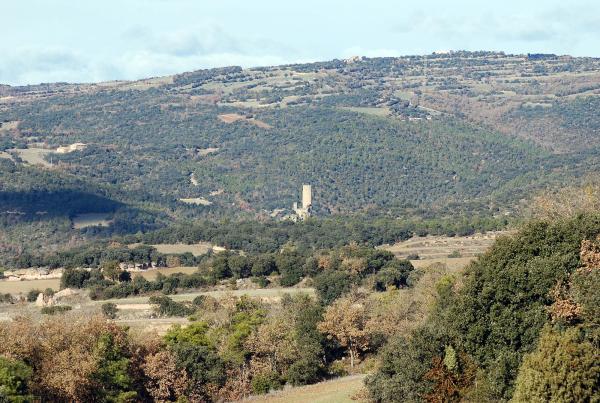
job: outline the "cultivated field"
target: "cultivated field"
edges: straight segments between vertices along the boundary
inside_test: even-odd
[[[60,287],[60,279],[39,279],[35,280],[15,281],[8,281],[4,280],[0,281],[0,293],[5,294],[7,293],[14,294],[26,293],[34,289],[44,290],[47,288],[51,288],[54,290],[58,290]]]
[[[365,400],[353,397],[362,389],[365,375],[353,375],[301,387],[291,388],[261,396],[255,396],[241,401],[244,402],[287,403],[302,403],[306,402],[317,403],[332,403],[355,402],[360,402]]]
[[[446,258],[450,255],[454,254],[458,257],[475,257],[480,255],[486,251],[494,242],[497,237],[509,234],[507,231],[489,232],[485,234],[476,234],[471,236],[459,237],[432,236],[420,237],[414,237],[406,241],[400,242],[393,245],[386,245],[381,248],[390,251],[400,258],[405,258],[411,255],[417,255],[422,259],[436,259],[436,261]]]

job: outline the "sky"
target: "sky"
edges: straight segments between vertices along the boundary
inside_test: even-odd
[[[600,1],[558,0],[396,0],[138,0],[0,0],[0,83],[14,85],[36,84],[43,82],[90,82],[139,79],[207,68],[234,65],[249,67],[346,58],[357,55],[373,57],[424,54],[447,50],[493,50],[511,53],[550,53],[600,57]]]

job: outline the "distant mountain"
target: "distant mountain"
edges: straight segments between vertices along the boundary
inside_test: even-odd
[[[549,55],[510,55],[492,52],[451,52],[440,54],[394,58],[363,58],[250,69],[227,67],[130,82],[120,81],[92,84],[53,83],[20,87],[0,86],[0,157],[2,194],[0,212],[4,225],[45,220],[43,211],[33,211],[41,201],[60,200],[60,206],[47,206],[54,217],[72,218],[76,213],[107,209],[122,218],[113,222],[120,232],[151,228],[182,218],[268,217],[274,209],[288,208],[298,199],[301,183],[312,183],[316,215],[363,212],[394,216],[443,215],[460,212],[494,215],[513,214],[520,201],[544,186],[559,186],[598,170],[599,127],[600,59]],[[61,191],[86,193],[86,200],[103,200],[101,208],[44,194]],[[56,148],[82,142],[82,146],[58,154]],[[181,199],[203,199],[203,204],[185,204]],[[37,162],[46,166],[28,166]]]

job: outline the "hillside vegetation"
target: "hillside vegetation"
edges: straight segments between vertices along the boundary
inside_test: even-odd
[[[499,220],[520,215],[523,201],[542,189],[579,181],[599,166],[596,107],[600,86],[599,59],[549,55],[510,55],[492,52],[455,52],[446,54],[392,58],[365,58],[247,69],[229,67],[184,73],[158,80],[88,84],[49,84],[19,87],[3,86],[0,95],[0,169],[0,262],[4,264],[26,252],[46,253],[117,235],[148,232],[191,220],[273,220],[288,213],[304,182],[314,186],[313,211],[318,217],[367,215],[406,220],[479,216]],[[104,226],[77,225],[76,215],[106,213]],[[35,240],[31,245],[22,241],[17,234],[26,234]]]
[[[382,351],[380,368],[366,382],[372,397],[377,401],[511,401],[520,402],[542,401],[575,402],[596,401],[600,387],[600,371],[596,362],[600,352],[598,325],[598,302],[600,217],[596,215],[580,215],[576,217],[552,222],[533,222],[527,225],[515,236],[502,238],[484,255],[467,268],[464,279],[459,285],[450,277],[438,284],[438,299],[431,317],[408,337],[397,337]]]

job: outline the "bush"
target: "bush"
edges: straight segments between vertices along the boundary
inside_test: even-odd
[[[117,316],[118,309],[116,304],[108,302],[103,304],[102,304],[101,308],[103,315],[107,318],[111,319],[115,319]]]
[[[394,260],[390,262],[374,276],[374,288],[378,291],[385,291],[390,287],[401,288],[407,286],[409,276],[414,270],[414,266],[407,260]]]
[[[516,381],[515,393],[512,401],[520,402],[554,401],[559,402],[591,402],[598,397],[598,388],[600,384],[600,369],[598,365],[599,349],[588,341],[582,339],[581,329],[573,328],[562,332],[547,326],[542,332],[536,350],[525,356]]]
[[[264,394],[268,393],[273,390],[277,390],[282,388],[283,384],[281,379],[277,372],[273,371],[264,373],[258,374],[253,377],[251,383],[252,389],[255,394]]]
[[[262,276],[258,277],[252,277],[252,282],[259,285],[259,287],[264,288],[268,286],[270,282],[269,281],[265,276]]]
[[[28,302],[35,302],[37,299],[40,293],[42,293],[42,291],[38,289],[32,289],[34,290],[30,290],[27,294],[27,296],[26,298]]]
[[[462,257],[462,255],[459,250],[455,250],[446,257],[451,258],[458,258]]]
[[[84,288],[86,281],[90,279],[91,275],[89,271],[82,269],[65,269],[61,278],[61,289],[68,288]]]
[[[63,313],[72,310],[72,307],[67,305],[58,305],[56,306],[52,306],[44,307],[40,310],[42,314],[53,315]]]
[[[345,272],[333,270],[327,270],[316,277],[314,281],[316,292],[322,304],[327,305],[331,304],[335,300],[350,290],[352,283],[350,275]]]
[[[153,296],[149,298],[149,304],[156,305],[155,310],[159,316],[173,316],[184,317],[192,314],[196,310],[186,304],[173,301],[172,299],[166,296]]]
[[[0,402],[24,402],[33,401],[32,397],[28,393],[28,382],[30,381],[32,374],[31,368],[21,361],[5,358],[0,356]]]
[[[10,293],[5,293],[7,294],[0,294],[0,303],[12,304],[16,302],[15,301],[13,297]]]

